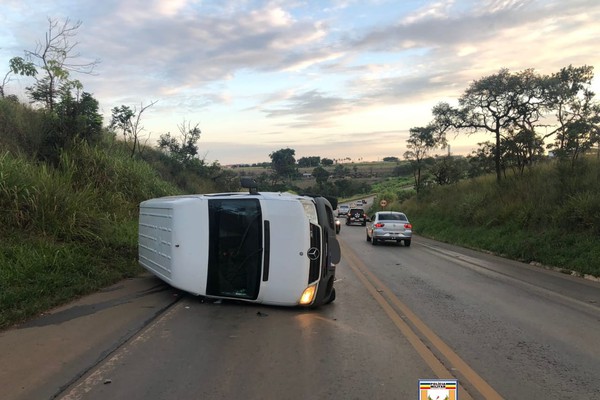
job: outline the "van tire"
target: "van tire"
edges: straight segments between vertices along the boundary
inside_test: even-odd
[[[331,291],[329,297],[325,303],[325,304],[329,304],[333,302],[336,298],[336,292],[334,287]]]

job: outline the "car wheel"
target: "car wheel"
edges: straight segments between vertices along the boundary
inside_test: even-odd
[[[366,222],[364,222],[363,221],[362,226],[366,226]]]
[[[377,242],[379,241],[373,237],[371,240],[371,244],[374,246],[378,244]]]
[[[411,240],[410,239],[406,239],[404,240],[404,244],[406,247],[410,247],[411,243]]]

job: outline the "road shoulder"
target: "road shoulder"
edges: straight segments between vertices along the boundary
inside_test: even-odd
[[[112,286],[46,313],[21,325],[0,333],[0,399],[9,400],[52,398],[63,389],[111,353],[181,297],[180,292],[147,273],[138,277],[122,281]]]

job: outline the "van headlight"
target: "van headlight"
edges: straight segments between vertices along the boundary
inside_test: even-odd
[[[308,305],[312,303],[314,299],[316,292],[316,285],[311,285],[306,288],[302,294],[300,301],[300,305]]]

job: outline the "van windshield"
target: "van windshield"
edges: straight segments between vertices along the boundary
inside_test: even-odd
[[[257,299],[261,273],[263,249],[262,242],[263,233],[262,226],[262,214],[259,199],[212,199],[208,201],[209,217],[209,243],[207,295],[231,297],[250,299]]]

